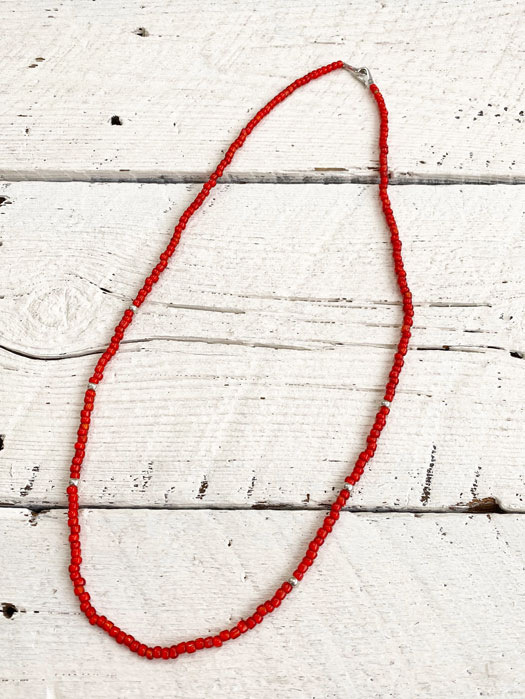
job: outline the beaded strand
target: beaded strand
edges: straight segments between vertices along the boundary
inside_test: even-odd
[[[339,60],[312,71],[291,83],[260,109],[241,131],[199,193],[180,217],[170,241],[153,270],[115,328],[110,344],[98,360],[85,392],[84,405],[81,411],[74,456],[71,463],[69,484],[67,488],[69,539],[71,551],[69,574],[82,611],[93,626],[98,626],[117,642],[142,657],[169,659],[207,648],[220,647],[224,643],[237,638],[259,624],[282,603],[303,578],[317,558],[319,550],[337,522],[341,511],[362,474],[367,463],[373,456],[393,400],[409,342],[413,320],[412,296],[408,286],[401,253],[401,242],[387,191],[388,183],[387,146],[388,132],[388,113],[381,93],[366,68],[355,69]],[[280,103],[300,87],[326,74],[342,68],[351,72],[370,90],[376,102],[380,118],[379,157],[379,194],[385,219],[389,228],[397,283],[403,299],[403,321],[400,338],[382,401],[366,440],[367,446],[359,455],[351,473],[345,480],[315,536],[309,543],[305,553],[290,577],[281,584],[270,598],[258,606],[253,614],[216,634],[185,641],[169,646],[150,646],[134,638],[97,611],[92,604],[81,570],[82,561],[78,512],[78,487],[98,385],[103,379],[105,367],[117,352],[126,331],[136,313],[165,269],[178,244],[189,219],[201,206],[253,129]]]

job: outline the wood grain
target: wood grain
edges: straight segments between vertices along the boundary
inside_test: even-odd
[[[399,333],[401,314],[390,258],[388,235],[377,207],[376,187],[357,185],[223,185],[190,225],[169,268],[128,332],[122,351],[108,368],[93,421],[82,492],[85,504],[161,507],[325,507],[361,449],[381,397]],[[525,388],[523,289],[523,188],[499,186],[434,187],[406,186],[393,191],[416,310],[413,340],[388,426],[352,506],[361,509],[440,510],[494,507],[523,512],[523,392]],[[122,312],[165,245],[172,225],[195,188],[185,185],[18,183],[1,188],[10,203],[0,207],[1,253],[7,273],[1,282],[0,321],[3,332],[1,403],[3,450],[0,454],[0,502],[36,507],[62,504],[83,389]]]
[[[66,582],[65,512],[43,513],[31,518],[25,510],[0,509],[2,548],[10,552],[0,580],[0,597],[4,613],[0,618],[0,672],[3,699],[73,696],[92,699],[107,697],[225,697],[234,694],[262,699],[269,697],[433,697],[518,697],[525,681],[521,652],[525,641],[524,521],[523,515],[432,515],[345,513],[320,553],[318,563],[282,606],[252,632],[218,650],[184,656],[171,663],[141,661],[86,623]],[[285,578],[320,521],[320,512],[82,511],[85,572],[95,606],[133,634],[148,642],[167,644],[218,631],[250,613]]]
[[[444,0],[289,2],[154,0],[48,3],[41,0],[6,0],[2,4],[0,212],[0,699],[128,698],[373,699],[521,699],[524,695],[524,531],[525,256],[524,11],[518,0]],[[258,630],[223,648],[165,664],[142,662],[81,619],[67,575],[65,487],[83,389],[120,316],[166,245],[176,221],[244,124],[263,104],[298,76],[336,59],[369,66],[390,110],[391,193],[416,311],[413,337],[391,416],[371,464],[308,578]],[[353,78],[342,71],[305,86],[260,124],[188,228],[168,270],[134,321],[99,393],[81,487],[84,572],[97,608],[147,642],[168,643],[222,629],[254,611],[291,572],[362,447],[380,400],[398,337],[402,310],[392,271],[388,236],[377,201],[377,119],[374,102]]]
[[[525,181],[523,150],[524,31],[523,8],[519,0],[480,0],[456,3],[443,0],[385,3],[380,0],[333,0],[329,3],[228,1],[154,0],[146,4],[141,0],[54,4],[38,0],[6,0],[2,5],[4,44],[0,90],[2,94],[0,172],[2,179],[91,179],[176,181],[206,178],[241,128],[259,108],[294,79],[319,66],[339,59],[369,66],[391,112],[390,146],[392,175],[399,181]],[[339,71],[304,88],[260,125],[231,165],[228,176],[236,180],[302,181],[367,180],[377,177],[375,106],[360,84],[347,74]]]

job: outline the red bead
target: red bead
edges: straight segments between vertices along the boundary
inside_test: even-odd
[[[233,627],[230,631],[230,638],[233,639],[234,639],[240,636],[241,632],[240,631],[237,627]]]
[[[184,642],[180,642],[176,647],[178,654],[182,654],[186,652],[186,643]]]
[[[190,654],[195,652],[196,649],[195,642],[191,641],[187,642],[186,643],[186,652]]]
[[[161,655],[162,659],[169,659],[170,655],[170,649],[168,648],[162,648]]]

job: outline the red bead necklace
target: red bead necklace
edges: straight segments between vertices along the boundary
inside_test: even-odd
[[[363,474],[365,465],[373,456],[393,400],[410,338],[413,319],[412,295],[407,284],[402,258],[400,238],[387,192],[388,180],[387,151],[388,121],[385,103],[367,68],[354,68],[339,60],[313,71],[296,80],[274,97],[248,122],[228,149],[224,157],[194,200],[182,214],[167,247],[130,306],[125,311],[106,350],[99,358],[86,390],[67,492],[69,505],[68,510],[69,541],[71,550],[70,577],[82,611],[93,626],[98,626],[117,642],[142,657],[169,659],[207,648],[220,647],[223,643],[237,638],[260,623],[282,603],[303,578],[316,559],[320,548],[339,519],[340,511],[345,505],[353,488]],[[403,298],[403,323],[400,337],[382,402],[366,440],[366,448],[359,454],[352,473],[346,477],[343,485],[315,537],[309,542],[306,552],[291,576],[276,589],[274,595],[258,606],[252,615],[240,620],[232,628],[223,630],[216,634],[181,642],[170,646],[148,646],[127,633],[96,610],[92,603],[80,570],[82,561],[78,512],[78,484],[86,447],[89,428],[98,384],[102,381],[105,367],[118,350],[128,326],[166,267],[178,244],[189,219],[202,204],[252,130],[281,102],[299,88],[313,80],[338,69],[346,69],[368,88],[376,101],[380,117],[379,155],[380,173],[379,191],[383,212],[390,231],[395,271],[399,288]]]

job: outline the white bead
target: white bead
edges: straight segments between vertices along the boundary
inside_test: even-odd
[[[383,400],[381,404],[383,406],[390,408],[391,404],[391,401],[385,400]]]
[[[88,388],[94,391],[98,390],[97,389],[97,384],[96,384],[89,382],[88,384]]]
[[[128,308],[128,310],[130,310],[134,313],[138,310],[138,306],[132,303]]]
[[[354,486],[351,484],[346,482],[343,484],[343,488],[349,492],[351,492],[352,491]]]
[[[79,480],[80,479],[70,478],[69,481],[69,485],[71,485],[78,486]]]
[[[298,579],[293,576],[291,576],[288,580],[288,581],[293,587],[297,586],[298,582],[299,582]]]

